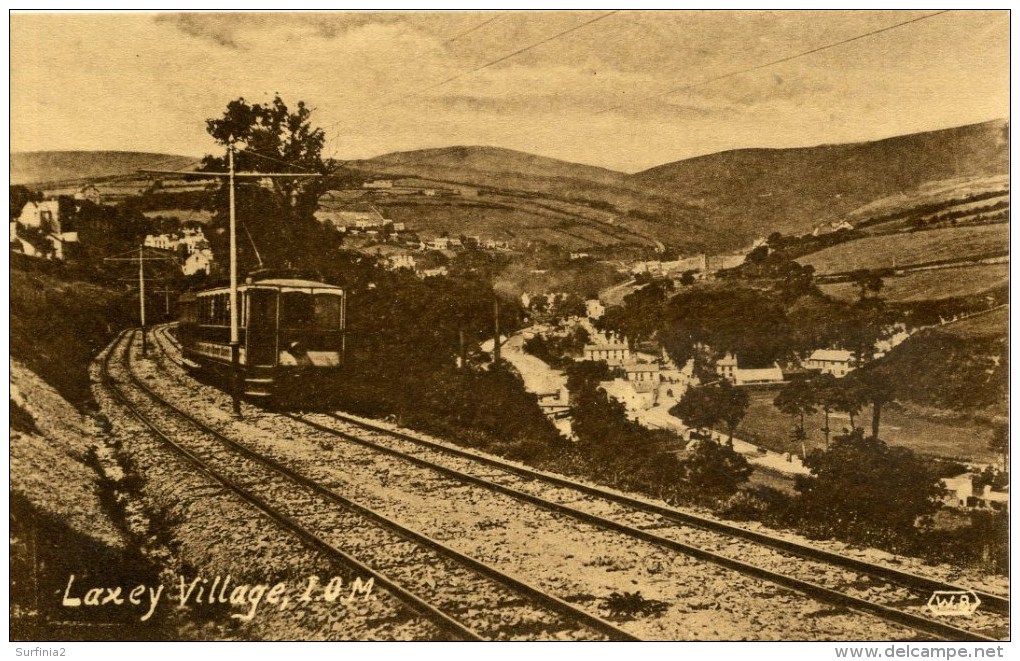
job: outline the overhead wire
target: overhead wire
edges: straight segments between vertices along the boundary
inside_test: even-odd
[[[442,42],[442,45],[447,45],[482,28],[492,22],[497,20],[503,16],[500,12],[498,14],[453,37]]]
[[[369,107],[368,110],[377,110],[391,106],[407,98],[413,97],[432,90],[469,75],[496,65],[589,26],[624,10],[612,10],[593,18],[544,38],[536,42],[465,71],[459,73],[446,79],[406,93],[399,97],[378,105]],[[340,119],[326,126],[325,130],[332,130],[347,119]],[[490,19],[487,23],[496,19]],[[331,142],[336,139],[332,137]]]
[[[633,101],[602,109],[592,114],[596,115],[614,111],[634,104],[683,91],[687,91],[729,78],[756,71],[804,57],[908,25],[922,21],[947,13],[952,10],[942,10],[874,30],[835,42],[753,66],[743,68],[732,71],[694,83],[683,85],[642,97]]]

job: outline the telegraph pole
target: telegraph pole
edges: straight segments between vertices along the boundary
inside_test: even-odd
[[[239,324],[238,268],[235,191],[235,178],[240,177],[256,178],[289,177],[318,177],[323,175],[312,173],[284,173],[236,172],[234,163],[235,144],[232,135],[228,142],[228,172],[175,171],[171,170],[140,170],[140,172],[154,174],[169,174],[193,176],[226,177],[229,182],[229,200],[230,290],[229,297],[230,319],[231,388],[232,408],[235,417],[240,419],[241,378]]]
[[[115,257],[105,258],[105,261],[114,262],[119,261],[138,262],[138,284],[140,297],[139,306],[139,321],[142,334],[142,356],[147,357],[148,344],[147,339],[146,307],[145,298],[145,272],[144,265],[145,261],[177,261],[168,257],[146,257],[144,253],[144,242],[138,249],[138,257]]]
[[[239,419],[241,415],[240,401],[241,379],[239,356],[239,346],[238,275],[235,196],[234,144],[232,138],[228,146],[229,194],[229,234],[230,256],[230,347],[232,384],[231,391],[233,415]]]
[[[144,269],[144,243],[139,249],[139,281],[140,303],[140,322],[142,338],[142,358],[147,357],[147,335],[145,311],[145,292]]]

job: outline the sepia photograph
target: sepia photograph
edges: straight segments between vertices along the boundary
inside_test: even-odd
[[[1006,9],[646,10],[590,9],[247,11],[10,11],[9,16],[9,631],[12,656],[65,656],[68,644],[149,642],[486,641],[826,643],[822,657],[1005,658],[1010,630],[1010,11]]]

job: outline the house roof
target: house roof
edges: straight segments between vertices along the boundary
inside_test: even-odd
[[[636,363],[630,363],[623,366],[626,371],[631,372],[659,372],[660,370],[659,366],[654,364]]]
[[[840,362],[851,362],[852,356],[850,351],[838,349],[820,349],[815,351],[810,355],[809,360],[817,361]]]

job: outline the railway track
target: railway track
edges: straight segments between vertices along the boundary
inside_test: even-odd
[[[529,504],[783,586],[835,606],[865,612],[931,636],[951,640],[997,641],[1008,634],[1008,598],[978,591],[983,610],[965,626],[958,620],[952,623],[926,616],[926,603],[934,591],[962,590],[935,580],[766,535],[535,470],[341,414],[290,415],[316,432],[342,439],[374,453],[381,453],[457,481],[501,493]],[[163,341],[175,342],[164,330]]]
[[[244,500],[317,551],[350,568],[458,638],[469,640],[637,640],[633,635],[608,622],[404,526],[297,473],[273,459],[252,451],[169,402],[132,373],[131,362],[132,333],[120,337],[104,359],[103,372],[106,385],[115,398],[157,437],[188,460],[197,469]],[[115,375],[111,363],[121,344],[125,345],[121,372]]]

